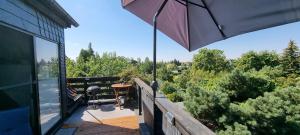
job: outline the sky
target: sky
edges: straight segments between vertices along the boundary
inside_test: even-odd
[[[91,41],[93,49],[101,55],[104,52],[116,52],[117,55],[132,58],[139,58],[143,59],[146,57],[152,58],[153,30],[152,26],[146,23],[134,15],[122,8],[121,4],[121,0],[56,0],[80,25],[78,28],[73,27],[65,30],[65,35],[66,55],[75,60],[82,48],[87,48]],[[244,53],[251,50],[257,51],[268,50],[273,50],[281,53],[283,49],[287,47],[287,45],[290,40],[295,40],[298,45],[300,44],[300,23],[293,23],[285,25],[250,33],[238,36],[214,43],[210,45],[206,46],[206,48],[223,50],[227,58],[231,59],[240,57]],[[160,61],[167,61],[175,59],[182,61],[192,61],[193,55],[197,53],[199,49],[193,52],[189,52],[176,42],[159,32],[158,36],[157,51],[157,59]]]

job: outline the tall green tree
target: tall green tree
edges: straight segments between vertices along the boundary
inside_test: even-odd
[[[267,51],[257,52],[251,51],[242,55],[242,57],[235,61],[235,63],[236,67],[245,71],[252,70],[250,69],[260,70],[265,66],[275,67],[279,65],[280,63],[279,56],[276,52],[272,51]]]
[[[88,61],[89,58],[94,57],[95,57],[94,51],[92,47],[92,43],[89,43],[88,48],[89,49],[81,49],[78,59],[82,59],[84,62]]]
[[[197,69],[202,69],[200,70],[219,72],[227,70],[231,69],[230,68],[230,63],[226,58],[223,51],[215,49],[211,50],[211,49],[204,48],[199,51],[198,54],[194,55],[193,62],[193,67]]]
[[[163,65],[165,66],[161,66],[157,71],[157,74],[158,78],[162,80],[162,81],[166,81],[171,82],[173,81],[173,75],[171,71],[173,70],[168,69],[166,65]]]
[[[172,63],[176,65],[176,66],[180,66],[181,64],[179,60],[175,59],[169,62]]]
[[[76,61],[73,60],[68,57],[66,57],[66,73],[67,75],[65,76],[70,77],[76,77],[75,73],[76,71],[76,67],[75,69],[76,65]]]
[[[151,74],[152,72],[152,61],[150,61],[150,60],[147,56],[144,61],[145,62],[142,62],[141,66],[140,64],[140,69],[142,73],[147,74]]]
[[[289,43],[287,48],[285,48],[283,54],[281,58],[281,62],[285,75],[292,74],[300,74],[300,56],[299,49],[295,42],[296,41],[291,40]]]

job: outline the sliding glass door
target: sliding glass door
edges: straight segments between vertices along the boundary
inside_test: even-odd
[[[8,132],[16,130],[25,125],[32,134],[45,134],[62,118],[61,113],[60,86],[59,59],[59,53],[58,44],[44,40],[8,27],[0,25],[0,121],[0,135],[4,132]],[[11,116],[14,119],[10,119]]]
[[[3,134],[3,132],[10,132],[9,129],[18,129],[24,125],[27,127],[27,131],[33,132],[35,134],[38,132],[34,129],[38,129],[37,117],[34,117],[38,114],[36,107],[36,98],[35,94],[36,88],[35,63],[34,59],[33,42],[33,37],[29,35],[10,28],[6,27],[0,25],[0,120],[2,120],[0,123],[0,134]],[[9,131],[2,131],[6,129]],[[14,119],[9,119],[12,117]]]
[[[42,134],[44,134],[58,122],[61,118],[60,90],[59,67],[59,61],[58,44],[53,43],[39,38],[35,38],[35,45],[36,59],[38,75],[38,83],[40,114],[40,122],[41,126]]]

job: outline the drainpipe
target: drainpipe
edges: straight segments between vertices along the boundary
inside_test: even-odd
[[[155,115],[156,110],[157,108],[155,104],[156,92],[158,88],[158,85],[156,77],[156,56],[157,48],[156,50],[157,42],[157,20],[159,16],[166,4],[167,4],[168,0],[164,0],[164,1],[160,6],[158,10],[155,14],[153,18],[154,33],[153,38],[153,83],[152,81],[151,86],[153,90],[153,108],[154,112],[153,113],[154,117],[153,126],[153,134],[156,135],[156,126],[157,128],[156,119],[157,119]]]

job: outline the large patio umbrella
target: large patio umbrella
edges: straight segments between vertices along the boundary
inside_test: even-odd
[[[192,51],[209,44],[235,36],[246,33],[285,24],[295,22],[300,20],[300,0],[122,0],[123,7],[154,27],[154,43],[153,60],[154,64],[153,69],[153,77],[154,81],[152,86],[155,91],[157,86],[156,79],[156,28],[181,45],[189,51]],[[155,98],[155,93],[154,91],[154,98]]]
[[[300,0],[126,0],[122,0],[123,7],[148,23],[153,25],[153,18],[154,16],[165,1],[167,1],[157,20],[157,27],[161,32],[165,34],[188,50],[192,51],[209,44],[221,40],[245,33],[280,25],[298,21],[300,20]]]

